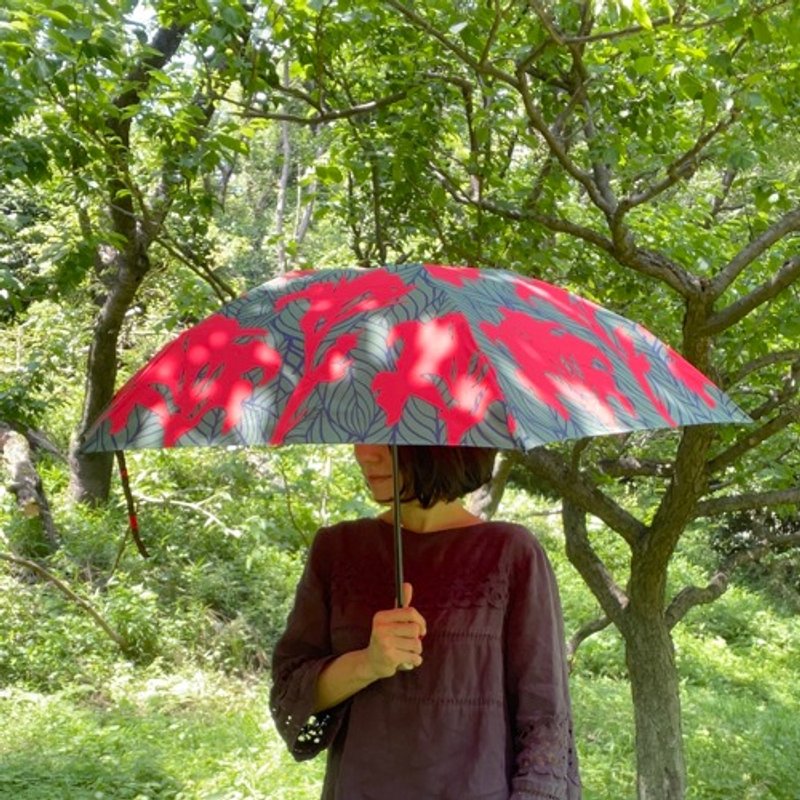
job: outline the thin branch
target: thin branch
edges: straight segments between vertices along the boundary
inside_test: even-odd
[[[491,49],[496,39],[504,13],[500,0],[496,0],[496,6],[495,13],[490,30],[488,34],[482,50],[479,62],[482,66],[487,63]]]
[[[757,561],[770,553],[785,548],[796,547],[800,542],[800,533],[766,538],[760,544],[732,554],[728,557],[704,587],[692,586],[686,587],[676,594],[665,612],[665,619],[670,629],[683,619],[690,610],[698,605],[711,603],[727,590],[731,574],[740,566]]]
[[[790,406],[757,429],[750,429],[732,445],[709,461],[707,465],[708,475],[712,475],[735,463],[746,453],[754,449],[771,437],[784,430],[789,426],[800,421],[800,406]]]
[[[228,302],[236,297],[236,293],[231,285],[218,276],[209,266],[180,244],[173,242],[168,232],[162,231],[160,235],[154,240],[192,271],[209,284],[219,300],[224,303]]]
[[[292,504],[290,482],[286,473],[283,460],[279,457],[278,466],[282,479],[284,490],[284,494],[286,501],[286,508],[287,514],[292,525],[303,541],[307,546],[311,544],[305,531],[298,523],[295,517]]]
[[[666,27],[689,32],[723,25],[737,18],[738,14],[731,14],[693,23],[681,23],[677,13],[672,17],[661,17],[651,20],[651,25],[653,30]],[[635,25],[627,28],[588,35],[566,38],[565,44],[585,44],[600,41],[609,41],[645,33],[653,32],[640,25]],[[752,12],[759,15],[786,4],[792,0],[780,0],[759,9]]]
[[[715,195],[710,212],[711,219],[715,220],[722,211],[725,210],[725,203],[729,196],[738,172],[739,171],[729,166],[723,174],[722,178],[720,194]],[[711,220],[704,227],[711,228]]]
[[[598,462],[598,466],[604,474],[614,477],[622,478],[647,477],[669,478],[672,474],[673,468],[673,463],[646,459],[639,459],[633,456],[627,455],[616,459],[603,459]]]
[[[721,382],[724,388],[729,388],[737,384],[749,375],[762,369],[780,363],[797,361],[800,360],[800,349],[772,352],[744,364],[738,370]]]
[[[525,454],[524,462],[529,470],[536,476],[552,486],[567,500],[601,520],[610,528],[620,534],[627,543],[632,546],[646,533],[646,526],[601,491],[582,473],[574,473],[562,456],[555,452],[539,446]]]
[[[528,0],[529,4],[534,10],[537,16],[550,37],[556,45],[563,46],[565,42],[562,32],[558,30],[553,20],[548,11],[539,0]]]
[[[303,125],[316,126],[330,122],[365,115],[394,104],[408,97],[408,90],[403,90],[379,99],[370,101],[339,110],[330,110],[310,116],[303,116],[281,112],[270,112],[254,109],[250,105],[239,102],[231,98],[226,98],[226,102],[243,108],[241,115],[246,118],[254,118],[290,122]]]
[[[800,358],[792,364],[788,375],[783,380],[781,389],[778,392],[772,391],[767,399],[759,406],[749,411],[751,418],[755,420],[761,419],[776,410],[787,404],[797,395],[800,388]]]
[[[709,292],[712,297],[719,297],[748,266],[776,243],[789,233],[800,230],[800,207],[798,207],[787,213],[745,247],[710,281]]]
[[[238,529],[231,528],[222,520],[211,512],[204,508],[199,503],[195,503],[168,498],[150,497],[137,493],[136,497],[137,501],[152,504],[164,506],[175,506],[188,509],[205,517],[207,521],[219,527],[225,534],[235,538],[240,538],[243,532]]]
[[[431,164],[432,170],[442,185],[454,199],[461,204],[479,207],[497,216],[516,221],[525,221],[539,224],[555,232],[566,233],[592,244],[608,253],[613,254],[613,243],[591,228],[586,228],[563,218],[542,214],[526,209],[509,208],[489,200],[483,199],[476,201],[461,190],[456,181],[439,166]]]
[[[128,644],[121,635],[111,628],[96,609],[87,601],[78,595],[59,578],[37,563],[33,561],[4,553],[0,553],[0,559],[23,567],[32,571],[52,584],[71,600],[83,609],[123,652],[127,650]]]
[[[786,489],[758,492],[750,492],[702,501],[697,504],[694,511],[694,518],[713,517],[721,514],[758,508],[770,508],[785,505],[797,505],[800,501],[800,486]]]
[[[777,272],[768,280],[760,286],[738,300],[712,315],[704,327],[702,333],[708,336],[717,334],[731,327],[761,305],[771,300],[800,277],[800,256],[796,256],[785,261]],[[800,213],[797,220],[797,229],[800,230]]]
[[[566,647],[567,660],[571,671],[573,664],[575,655],[580,645],[587,639],[593,635],[600,632],[610,626],[612,622],[608,616],[604,616],[587,622],[578,629],[569,640]]]
[[[569,157],[566,149],[561,140],[545,122],[531,95],[528,75],[523,72],[518,72],[516,86],[522,99],[528,121],[533,129],[539,133],[547,145],[550,151],[557,159],[566,172],[584,188],[594,204],[607,215],[613,212],[595,183],[591,174],[580,169]]]
[[[738,109],[733,109],[725,119],[720,120],[717,124],[700,135],[692,147],[672,161],[666,168],[666,176],[660,181],[651,185],[645,189],[627,196],[620,201],[617,210],[617,215],[623,215],[633,208],[648,202],[683,180],[692,178],[699,165],[701,153],[711,140],[726,130],[735,122],[739,115]]]
[[[517,87],[517,82],[512,74],[507,73],[488,62],[481,62],[462,47],[454,42],[422,16],[412,9],[397,0],[386,0],[386,4],[393,8],[400,13],[412,24],[436,40],[466,65],[472,68],[476,73],[489,75],[497,78],[505,83]]]

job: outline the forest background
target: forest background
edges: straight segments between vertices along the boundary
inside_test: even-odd
[[[721,384],[753,418],[753,425],[630,435],[554,446],[502,460],[490,491],[473,500],[482,513],[516,517],[541,533],[561,577],[573,665],[579,744],[588,798],[796,798],[798,613],[798,375],[800,371],[798,141],[800,7],[789,1],[440,2],[171,0],[154,3],[9,1],[0,12],[0,439],[9,476],[1,507],[0,676],[6,724],[0,737],[0,797],[314,797],[321,765],[297,772],[280,755],[265,713],[266,666],[308,543],[319,523],[370,511],[345,454],[330,450],[141,453],[130,459],[148,559],[130,544],[110,456],[82,456],[75,444],[120,383],[166,340],[244,290],[289,269],[420,260],[510,268],[559,283],[641,322]]]

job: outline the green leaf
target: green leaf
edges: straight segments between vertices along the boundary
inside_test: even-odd
[[[636,20],[645,30],[652,31],[653,27],[651,19],[641,0],[632,0],[631,10]]]
[[[240,138],[221,133],[216,135],[216,141],[225,148],[234,152],[245,155],[249,152],[249,148],[247,142]]]
[[[100,83],[97,77],[92,73],[87,71],[83,73],[83,79],[87,85],[92,91],[96,92],[100,91]]]
[[[751,30],[756,41],[763,44],[768,44],[772,42],[772,33],[768,24],[762,16],[755,16],[752,21]]]
[[[56,25],[63,28],[69,27],[72,23],[72,19],[65,14],[61,10],[51,9],[45,9],[40,10],[41,15],[47,17]]]
[[[720,102],[719,94],[715,87],[711,87],[706,89],[703,93],[701,100],[704,112],[709,117],[713,117],[716,115]]]

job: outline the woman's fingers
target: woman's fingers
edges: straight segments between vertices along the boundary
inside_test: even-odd
[[[414,635],[425,637],[427,627],[425,621],[421,614],[415,609],[411,608],[396,608],[394,609],[378,612],[374,617],[373,622],[373,627],[377,624],[387,626],[408,624],[416,627],[416,631]]]
[[[422,664],[422,639],[426,633],[426,622],[420,613],[409,605],[413,592],[412,585],[407,583],[403,585],[405,605],[401,608],[396,608],[376,613],[373,619],[372,633],[368,650],[373,668],[379,677],[388,677],[395,674],[397,670],[410,670]]]

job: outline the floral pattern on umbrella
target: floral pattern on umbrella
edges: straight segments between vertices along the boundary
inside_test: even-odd
[[[84,439],[84,451],[192,445],[377,442],[404,444],[483,445],[526,450],[546,442],[643,429],[724,422],[746,422],[750,419],[699,371],[641,326],[559,287],[503,270],[414,264],[372,269],[328,269],[289,274],[256,288],[178,337],[127,383]]]

